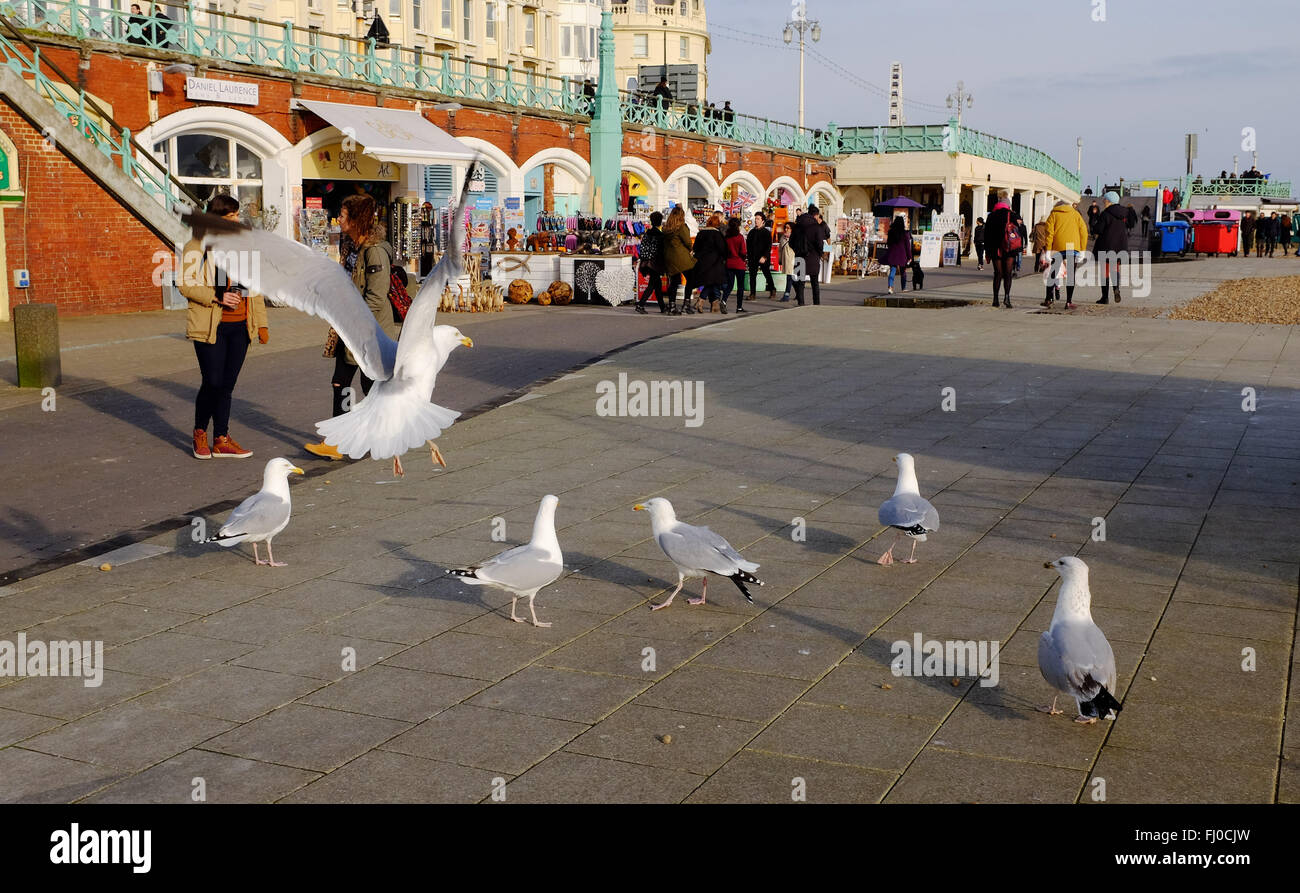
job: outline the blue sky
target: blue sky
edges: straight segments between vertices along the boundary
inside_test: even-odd
[[[976,101],[963,117],[964,125],[1039,148],[1072,170],[1076,162],[1076,137],[1083,136],[1083,181],[1174,177],[1185,171],[1184,133],[1197,132],[1199,144],[1194,170],[1209,176],[1231,168],[1235,152],[1242,172],[1251,166],[1250,152],[1242,150],[1243,128],[1254,128],[1260,170],[1277,179],[1300,181],[1300,120],[1298,116],[1300,4],[1293,0],[1251,0],[1240,4],[1197,0],[1105,0],[1105,21],[1092,21],[1096,0],[892,0],[808,0],[808,18],[821,21],[823,38],[812,48],[860,79],[885,87],[891,61],[903,62],[904,95],[908,124],[938,123],[946,119],[945,99],[960,78]],[[714,51],[709,58],[710,100],[719,104],[730,98],[736,111],[792,122],[797,118],[797,51],[785,48],[780,35],[790,12],[790,0],[706,0]],[[809,126],[886,124],[886,101],[807,56],[806,119]]]

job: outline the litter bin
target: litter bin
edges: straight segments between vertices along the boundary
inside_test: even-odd
[[[954,266],[959,264],[959,260],[961,244],[959,234],[952,232],[943,235],[941,251],[941,266]]]
[[[1213,220],[1197,220],[1193,225],[1195,253],[1237,255],[1238,225],[1235,221]]]
[[[1192,228],[1186,221],[1180,220],[1155,222],[1151,245],[1152,255],[1168,254],[1175,253],[1183,256],[1192,246],[1194,235]]]

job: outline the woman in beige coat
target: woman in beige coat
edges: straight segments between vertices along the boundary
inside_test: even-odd
[[[206,257],[198,240],[193,238],[184,248],[179,290],[188,299],[187,338],[193,341],[203,381],[196,398],[192,454],[198,459],[250,457],[253,453],[235,442],[228,430],[233,390],[253,336],[263,345],[270,340],[264,297],[231,280]],[[216,196],[208,203],[207,211],[234,221],[239,220],[239,202],[225,194]],[[213,428],[213,441],[209,447],[207,431],[210,422]]]
[[[359,194],[350,196],[344,200],[340,214],[340,225],[347,246],[341,253],[340,262],[349,273],[375,319],[386,334],[396,342],[401,331],[389,296],[394,250],[386,238],[386,228],[377,215],[379,206],[373,197]],[[340,342],[335,349],[335,368],[332,380],[333,418],[351,409],[352,398],[343,392],[350,387],[359,369],[350,351]],[[323,441],[304,445],[308,451],[321,457],[339,460],[343,457],[336,447]],[[362,372],[360,379],[363,396],[368,393],[374,382]]]

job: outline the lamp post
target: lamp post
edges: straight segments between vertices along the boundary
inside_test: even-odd
[[[947,96],[947,108],[956,108],[958,125],[960,128],[962,117],[963,109],[968,108],[973,105],[973,96],[969,93],[965,92],[964,86],[964,82],[959,80],[956,87],[956,92]]]
[[[668,44],[668,30],[669,22],[667,19],[663,19],[662,23],[664,31],[663,34],[663,72],[662,77],[666,80],[668,77],[668,52],[667,48]]]
[[[800,0],[795,8],[791,19],[785,26],[783,33],[784,42],[788,45],[792,43],[794,32],[799,31],[799,79],[798,124],[801,131],[804,127],[805,121],[805,93],[804,89],[805,77],[805,33],[810,32],[813,43],[819,42],[821,34],[820,22],[808,20],[806,14],[806,0]]]
[[[1076,139],[1077,154],[1076,175],[1081,178],[1081,160],[1083,141],[1081,136]]]

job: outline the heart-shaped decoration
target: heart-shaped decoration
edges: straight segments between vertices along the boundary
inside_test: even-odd
[[[623,303],[635,300],[636,278],[629,265],[613,268],[606,268],[599,271],[596,276],[596,288],[599,295],[611,305],[616,307]]]

